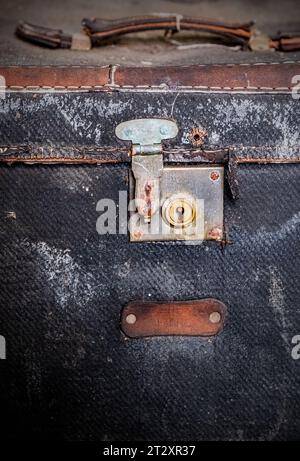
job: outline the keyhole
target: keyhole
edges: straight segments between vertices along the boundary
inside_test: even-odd
[[[163,217],[167,223],[174,227],[180,228],[190,226],[195,219],[196,209],[195,203],[193,197],[186,195],[182,196],[178,194],[174,194],[165,201],[162,208],[162,213]]]
[[[184,211],[184,207],[180,206],[176,208],[177,223],[178,222],[182,222],[183,220]]]

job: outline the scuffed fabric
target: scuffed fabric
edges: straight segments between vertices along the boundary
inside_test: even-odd
[[[287,160],[300,158],[299,100],[292,98],[291,94],[253,94],[249,95],[231,94],[178,93],[171,91],[167,93],[135,93],[133,98],[131,93],[55,94],[8,93],[4,99],[0,101],[0,148],[4,146],[33,146],[44,147],[45,156],[70,156],[83,154],[85,149],[91,148],[107,150],[107,157],[113,156],[120,149],[129,148],[115,137],[115,128],[119,123],[136,118],[171,118],[177,121],[179,133],[176,139],[164,143],[165,148],[173,148],[190,150],[193,148],[190,138],[190,131],[195,128],[204,129],[207,133],[204,144],[200,147],[204,149],[230,149],[234,157],[240,159],[252,159]],[[0,157],[7,153],[2,149]]]
[[[299,333],[300,317],[297,301],[300,295],[298,279],[300,256],[299,169],[294,165],[239,166],[240,201],[234,202],[225,194],[226,231],[231,244],[223,248],[216,241],[196,246],[170,242],[129,244],[127,235],[98,235],[96,231],[96,204],[103,196],[118,201],[119,190],[127,190],[127,168],[123,166],[20,166],[1,166],[0,251],[0,334],[6,337],[9,359],[0,361],[1,372],[0,389],[2,414],[6,421],[5,434],[12,438],[22,437],[71,440],[274,440],[299,439],[300,416],[300,362],[292,358],[292,338]],[[120,331],[120,312],[127,302],[137,300],[176,300],[197,299],[215,296],[228,306],[228,316],[224,331],[217,337],[209,339],[179,337],[125,340]],[[14,219],[8,217],[7,211],[14,212]]]

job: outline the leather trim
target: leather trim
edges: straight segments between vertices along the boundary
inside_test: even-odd
[[[42,164],[100,164],[131,163],[131,158],[127,148],[105,146],[99,147],[95,146],[91,147],[59,146],[35,145],[0,145],[0,163],[13,164],[13,163]],[[300,163],[300,147],[295,145],[292,151],[293,154],[286,152],[279,156],[275,154],[276,146],[242,146],[244,147],[232,146],[217,150],[207,150],[188,148],[185,149],[179,146],[172,148],[167,148],[163,149],[164,161],[167,164],[178,164],[182,163],[191,164],[205,163],[212,164],[227,164],[232,156],[237,164],[250,163],[264,164],[273,163],[283,164],[290,163]]]
[[[12,89],[19,89],[28,89],[32,88],[43,89],[65,88],[70,90],[75,89],[83,89],[86,87],[91,88],[101,87],[105,85],[109,82],[109,67],[79,67],[43,66],[12,66],[10,67],[0,67],[0,75],[4,77],[6,82],[6,87]]]
[[[0,67],[0,75],[4,77],[7,89],[18,91],[26,90],[31,91],[50,90],[75,91],[107,91],[111,90],[142,91],[152,90],[167,91],[207,91],[216,92],[220,91],[229,92],[233,91],[238,92],[290,92],[293,87],[292,80],[294,76],[300,74],[300,62],[280,64],[268,64],[262,63],[251,65],[214,65],[171,67],[139,68],[128,68],[115,66],[105,67],[87,67],[75,66],[71,67],[23,66]]]
[[[277,66],[271,65],[236,66],[221,66],[217,67],[209,66],[203,67],[161,68],[146,68],[141,71],[137,68],[117,68],[115,73],[114,80],[115,85],[126,86],[130,81],[131,84],[148,85],[164,85],[171,89],[181,87],[188,89],[196,88],[206,90],[230,90],[251,91],[255,90],[266,91],[278,90],[282,89],[287,90],[291,89],[292,79],[296,73],[300,71],[300,66],[292,65]]]

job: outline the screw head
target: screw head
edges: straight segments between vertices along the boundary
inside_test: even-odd
[[[168,131],[166,127],[162,126],[160,129],[160,134],[163,135],[167,135]]]
[[[128,128],[124,131],[125,136],[127,136],[127,137],[131,136],[132,132],[132,130]]]
[[[210,173],[210,179],[213,181],[217,181],[220,177],[220,176],[219,172],[215,171],[214,171]]]
[[[209,317],[209,321],[214,324],[216,324],[220,323],[221,319],[221,314],[218,312],[212,312]]]
[[[132,325],[135,324],[137,319],[135,315],[133,314],[128,314],[126,317],[126,321],[127,323]]]

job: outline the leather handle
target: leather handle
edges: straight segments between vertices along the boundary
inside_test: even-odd
[[[228,24],[221,22],[196,18],[184,17],[180,15],[173,15],[169,16],[163,15],[154,15],[152,16],[145,16],[135,17],[113,20],[106,20],[98,18],[91,19],[85,18],[82,22],[83,28],[87,34],[91,36],[94,45],[100,45],[106,40],[130,33],[154,30],[161,30],[170,31],[174,33],[182,30],[191,31],[207,32],[219,35],[225,38],[229,38],[235,43],[242,45],[246,45],[251,37],[251,32],[252,22],[244,24]]]
[[[69,34],[65,34],[62,30],[56,29],[52,29],[31,24],[23,22],[20,22],[16,29],[16,35],[21,38],[36,44],[51,48],[71,48],[72,40],[72,36]]]
[[[271,44],[270,43],[271,48],[274,48],[279,51],[293,51],[300,50],[300,32],[296,33],[281,33],[277,34],[277,36],[272,37]]]
[[[149,16],[135,17],[113,20],[106,20],[98,18],[94,19],[83,19],[82,26],[86,36],[84,41],[83,33],[81,36],[81,44],[77,34],[73,35],[64,33],[62,30],[46,28],[23,22],[19,23],[16,29],[16,35],[21,38],[36,44],[52,48],[71,48],[75,49],[74,42],[76,42],[76,49],[89,49],[85,40],[89,40],[91,45],[98,46],[105,44],[107,41],[130,33],[153,30],[163,30],[175,33],[181,30],[195,31],[212,33],[228,39],[235,44],[243,46],[247,46],[251,35],[251,28],[254,23],[240,24],[227,24],[220,22],[193,18],[183,17],[179,15],[169,16]]]
[[[16,29],[16,35],[23,39],[39,45],[51,48],[69,48],[83,50],[88,50],[92,46],[100,46],[111,40],[120,36],[135,32],[154,30],[163,30],[175,33],[181,30],[213,33],[245,48],[251,48],[251,39],[255,34],[253,29],[252,31],[253,22],[242,24],[233,24],[197,18],[184,17],[180,15],[167,16],[165,15],[158,15],[156,16],[144,16],[113,20],[107,20],[98,18],[92,19],[83,19],[82,24],[84,33],[71,35],[63,32],[62,30],[43,27],[23,22],[19,23]],[[267,48],[271,48],[281,51],[293,51],[300,50],[300,33],[280,33],[268,40]]]

